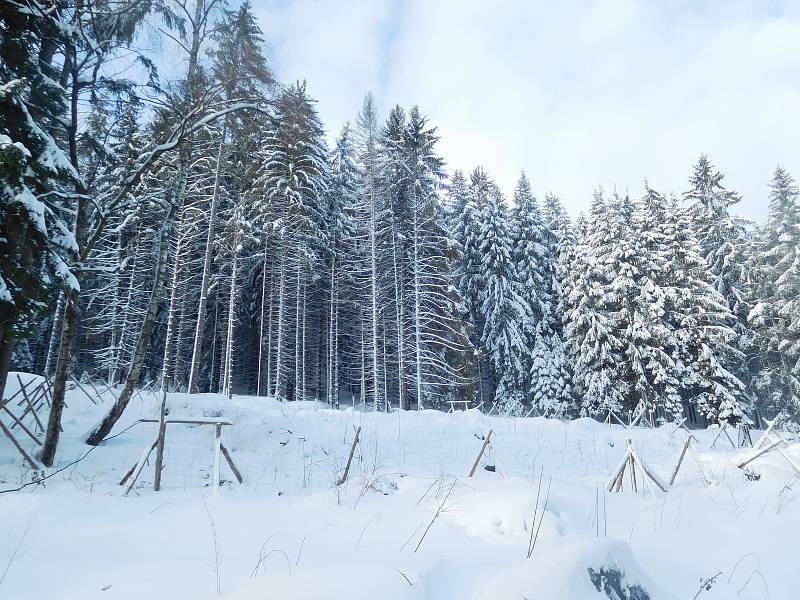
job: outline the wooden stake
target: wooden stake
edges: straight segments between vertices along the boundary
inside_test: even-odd
[[[628,463],[629,454],[628,454],[627,449],[624,458],[622,462],[618,468],[614,473],[607,483],[606,488],[608,492],[618,491],[621,487],[621,479],[624,473],[625,468]]]
[[[675,467],[672,473],[669,484],[671,488],[672,484],[673,485],[683,461],[686,453],[690,444],[692,440],[692,436],[688,436],[686,440],[680,453],[679,458]]]
[[[770,435],[777,424],[779,419],[777,417],[771,421],[764,419],[764,420],[768,425],[767,429],[755,445],[754,450],[760,449],[763,445],[771,440]],[[780,434],[777,435],[781,438]]]
[[[2,408],[12,419],[37,445],[41,446],[42,442],[23,424],[21,420],[16,417],[6,405],[7,402],[2,404]]]
[[[222,427],[221,424],[216,424],[215,427],[214,450],[213,484],[213,492],[217,493],[219,488],[220,478],[220,464],[221,442],[220,440]]]
[[[490,430],[484,440],[484,442],[476,458],[468,475],[469,478],[473,477],[480,460],[490,442],[493,431],[494,430]]]
[[[166,432],[166,412],[167,393],[166,386],[162,392],[162,396],[160,404],[159,417],[159,429],[157,437],[157,442],[154,481],[154,491],[159,491],[161,479]]]
[[[5,401],[9,403],[13,401],[15,397],[21,393],[24,389],[34,381],[33,379],[29,380],[26,384],[23,384],[18,373],[17,378],[20,384],[20,388],[11,396],[7,399]],[[17,404],[20,405],[24,401],[22,400]],[[0,401],[4,401],[1,398]]]
[[[120,481],[118,485],[124,485],[127,480],[131,477],[135,470],[138,465],[138,462],[132,465],[132,466]],[[151,446],[150,453],[152,450],[155,446],[157,442],[154,442],[152,448]]]
[[[78,380],[73,380],[74,382],[77,386],[89,399],[92,403],[96,405],[97,403],[95,399],[85,390]]]
[[[710,447],[713,449],[715,445],[723,433],[724,433],[730,444],[735,451],[737,447],[727,432],[728,425],[727,421],[722,420],[720,423],[719,431],[717,433]]]
[[[122,495],[127,496],[133,488],[141,473],[152,451],[158,443],[158,439],[144,450],[134,469],[130,482]]]
[[[351,465],[355,450],[356,446],[359,442],[361,429],[360,425],[356,431],[356,432],[350,451],[347,463],[342,477],[338,480],[337,485],[343,484],[347,479]]]
[[[785,442],[781,439],[774,442],[768,446],[759,450],[739,464],[737,465],[740,469],[764,454],[775,448]]]
[[[243,478],[240,472],[233,462],[227,449],[224,445],[220,443],[220,448],[223,455],[237,480],[239,484],[243,484]]]
[[[39,418],[37,413],[33,406],[33,404],[25,390],[22,386],[22,381],[17,373],[17,378],[20,384],[24,399],[27,403],[28,407],[32,413],[40,431],[44,431],[43,425]],[[22,417],[24,419],[24,413]]]
[[[667,493],[668,488],[655,473],[651,471],[647,465],[639,458],[631,444],[631,440],[626,440],[632,457],[639,465],[643,473],[663,492]]]
[[[23,457],[27,463],[31,466],[31,468],[36,470],[40,468],[36,461],[28,454],[15,438],[12,433],[0,419],[0,428],[3,432],[11,441]]]

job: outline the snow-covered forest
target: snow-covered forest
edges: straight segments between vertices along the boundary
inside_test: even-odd
[[[687,167],[686,192],[674,197],[647,186],[637,194],[597,189],[586,212],[571,220],[556,193],[541,190],[522,172],[515,190],[502,191],[480,166],[470,173],[448,172],[435,129],[420,107],[395,107],[381,116],[370,94],[329,145],[307,83],[277,83],[263,52],[264,39],[248,4],[227,10],[217,2],[154,3],[132,0],[119,5],[96,2],[49,11],[46,3],[7,4],[3,10],[3,249],[1,289],[3,367],[54,376],[56,401],[50,421],[46,462],[52,461],[65,380],[84,376],[124,387],[119,403],[90,438],[96,444],[107,435],[136,387],[152,380],[162,389],[276,396],[283,400],[315,399],[334,406],[364,404],[376,410],[448,407],[448,400],[467,400],[488,410],[496,401],[501,413],[590,416],[652,408],[663,421],[687,413],[693,422],[731,421],[798,411],[800,288],[798,189],[791,175],[777,166],[764,196],[770,211],[765,223],[752,223],[736,215],[738,196],[707,155]],[[155,22],[187,57],[184,79],[162,82],[150,57],[138,49],[139,31]],[[117,72],[134,60],[148,77],[137,81]]]
[[[329,410],[362,413],[473,409],[517,423],[516,417],[544,417],[587,427],[585,419],[627,421],[646,415],[652,426],[752,426],[754,430],[780,415],[787,428],[800,424],[800,189],[790,173],[777,165],[762,193],[768,217],[758,222],[739,216],[740,193],[728,186],[722,168],[698,147],[680,193],[651,188],[644,173],[626,189],[596,189],[580,214],[568,214],[557,191],[537,187],[537,164],[520,173],[515,189],[502,189],[481,165],[468,172],[448,168],[436,126],[421,106],[395,106],[383,112],[369,92],[340,131],[331,131],[318,114],[313,81],[279,81],[265,51],[266,43],[250,2],[228,5],[221,0],[7,0],[0,3],[0,399],[24,385],[17,372],[45,377],[50,390],[36,461],[43,467],[59,466],[61,431],[75,456],[75,434],[91,449],[118,432],[144,390],[152,395],[160,430],[156,476],[158,490],[167,416],[176,397],[187,408],[208,406],[208,393],[239,407],[313,401]],[[105,400],[77,434],[65,418],[81,384]],[[154,36],[183,59],[180,76],[166,77],[146,41]]]

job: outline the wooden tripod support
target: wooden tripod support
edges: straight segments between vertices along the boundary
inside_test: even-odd
[[[632,446],[631,439],[626,439],[626,451],[623,460],[606,485],[607,492],[621,492],[623,489],[623,482],[626,469],[628,470],[632,487],[635,492],[638,492],[638,481],[636,475],[636,469],[637,463],[642,473],[642,481],[644,485],[654,497],[655,493],[652,487],[654,485],[663,492],[667,492],[668,487],[638,456]]]

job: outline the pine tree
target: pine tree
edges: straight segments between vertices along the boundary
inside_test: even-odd
[[[514,278],[526,307],[527,321],[522,324],[523,338],[523,369],[519,383],[526,397],[530,399],[533,385],[540,390],[552,388],[554,383],[545,380],[558,375],[542,368],[544,359],[550,352],[547,343],[552,334],[550,313],[552,304],[548,287],[551,279],[552,263],[547,251],[544,229],[537,201],[532,192],[529,180],[523,171],[518,181],[514,195],[514,207],[512,211],[512,223]],[[536,379],[533,379],[533,361],[537,360]]]
[[[250,3],[246,1],[236,11],[226,11],[215,29],[215,34],[218,44],[212,55],[214,60],[212,71],[214,78],[221,87],[225,98],[231,100],[238,98],[260,99],[274,83],[274,79],[268,67],[262,51],[263,42],[262,33],[255,21]],[[217,218],[220,192],[226,168],[229,164],[226,160],[228,136],[236,137],[244,125],[247,134],[251,137],[257,132],[257,127],[247,128],[253,122],[243,117],[238,122],[232,114],[223,120],[218,143],[214,184],[210,202],[202,276],[188,386],[190,393],[198,391],[205,330],[207,296],[211,278],[211,257]]]
[[[443,176],[443,161],[434,148],[439,138],[416,107],[412,107],[403,138],[404,161],[411,200],[412,214],[411,218],[410,295],[413,299],[413,326],[412,331],[415,393],[418,409],[428,406],[454,388],[467,382],[446,358],[448,353],[464,352],[466,337],[458,319],[457,307],[458,298],[454,296],[450,264],[447,254],[449,239],[441,221],[438,192]]]
[[[694,166],[690,181],[690,189],[683,194],[684,202],[688,205],[692,220],[692,224],[703,255],[709,265],[714,287],[724,298],[730,310],[736,318],[733,328],[736,334],[733,346],[742,353],[749,354],[752,350],[753,338],[747,324],[747,317],[750,310],[747,300],[745,287],[749,276],[745,269],[747,254],[746,228],[748,223],[744,218],[734,215],[730,211],[741,199],[738,193],[723,187],[724,175],[718,171],[706,155],[701,155]],[[745,381],[750,379],[746,364],[742,362],[734,367],[735,375]]]
[[[681,396],[688,402],[693,402],[711,423],[725,418],[731,423],[745,418],[745,411],[749,408],[744,385],[731,371],[731,366],[742,361],[742,355],[731,345],[736,336],[732,328],[736,320],[723,297],[713,286],[714,278],[703,256],[701,247],[694,235],[689,211],[681,209],[674,201],[669,203],[665,217],[667,241],[667,263],[665,276],[674,288],[669,295],[665,311],[679,321],[675,331],[676,345],[674,359],[677,366],[677,377]]]
[[[377,121],[377,112],[373,96],[368,93],[356,120],[356,137],[359,205],[357,209],[358,221],[362,226],[359,236],[363,238],[362,266],[358,278],[363,287],[362,305],[360,309],[361,379],[359,389],[361,401],[366,403],[368,395],[367,385],[371,386],[371,403],[376,410],[382,407],[385,401],[385,383],[388,375],[383,367],[380,351],[382,330],[382,301],[384,297],[382,286],[381,263],[384,254],[380,215],[384,195],[379,148],[380,137]],[[401,381],[399,391],[400,408],[408,408]]]
[[[534,359],[533,388],[534,400],[540,411],[564,414],[574,412],[575,404],[572,383],[572,364],[568,357],[564,329],[568,309],[569,277],[576,250],[575,230],[558,197],[549,192],[545,197],[542,213],[545,253],[549,260],[550,266],[544,288],[550,301],[548,325],[542,330],[551,332],[542,336],[542,343],[534,348]],[[538,377],[539,372],[546,373],[548,377]]]
[[[39,17],[37,11],[26,9],[22,4],[4,3],[0,10],[0,139],[0,221],[2,228],[0,239],[0,397],[5,386],[6,376],[15,341],[30,335],[51,284],[53,274],[73,289],[77,289],[77,282],[67,266],[68,255],[76,250],[74,238],[64,220],[58,193],[61,186],[74,182],[78,176],[69,159],[56,143],[52,135],[53,126],[64,114],[66,109],[61,88],[39,60],[39,54],[50,30],[49,19]]]
[[[345,124],[328,157],[329,177],[327,196],[326,223],[327,236],[330,242],[330,252],[328,258],[328,294],[326,396],[326,402],[335,407],[339,408],[340,370],[340,329],[346,329],[347,324],[339,317],[357,294],[354,288],[354,276],[359,270],[359,249],[356,237],[357,226],[355,220],[358,202],[357,198],[358,180],[353,134],[349,124]]]
[[[759,371],[753,382],[761,410],[773,416],[784,410],[795,422],[800,422],[800,366],[798,362],[800,355],[800,228],[800,209],[798,202],[800,191],[791,174],[777,166],[772,178],[767,220],[758,233],[753,267],[754,273],[752,294],[754,305],[748,320],[757,333]]]
[[[513,251],[509,213],[499,189],[491,183],[486,203],[481,209],[477,243],[485,273],[485,284],[480,294],[480,307],[483,324],[481,335],[481,348],[486,355],[493,371],[494,380],[498,382],[494,398],[504,409],[506,413],[521,414],[524,395],[521,383],[527,375],[524,357],[526,351],[524,326],[531,318],[529,304],[523,299],[516,275],[512,257]]]
[[[619,366],[623,363],[623,346],[618,337],[616,316],[607,293],[614,276],[606,259],[611,253],[614,240],[614,230],[610,212],[600,189],[594,195],[589,218],[586,222],[586,235],[576,248],[575,257],[570,266],[565,316],[565,342],[574,370],[575,395],[581,399],[581,415],[604,415],[609,411],[621,411],[628,393],[626,383],[620,376]]]
[[[326,192],[327,166],[322,126],[304,85],[299,83],[283,91],[276,104],[275,127],[267,130],[259,156],[262,174],[256,184],[262,190],[263,198],[260,209],[263,221],[274,231],[277,242],[279,267],[277,337],[275,341],[276,371],[275,396],[281,399],[289,399],[291,388],[297,400],[305,382],[302,322],[306,315],[303,305],[304,293],[314,271],[327,251],[327,240],[324,229],[324,196]],[[294,375],[294,385],[290,387],[290,375]]]

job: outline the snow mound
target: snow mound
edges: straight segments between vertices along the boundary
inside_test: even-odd
[[[547,482],[545,481],[539,496],[537,509],[537,489],[524,480],[500,482],[477,480],[471,490],[462,490],[447,507],[446,515],[457,523],[469,535],[482,538],[488,541],[502,541],[502,537],[511,540],[525,539],[529,537],[535,511],[537,523],[544,508]],[[551,491],[539,536],[542,540],[561,536],[565,532],[555,511],[558,502]]]
[[[556,600],[599,600],[603,598],[626,600],[675,600],[674,596],[659,588],[642,569],[628,544],[620,540],[610,538],[596,541],[566,544],[557,550],[539,554],[535,552],[531,558],[490,578],[474,596],[474,600],[518,600],[522,598]]]

